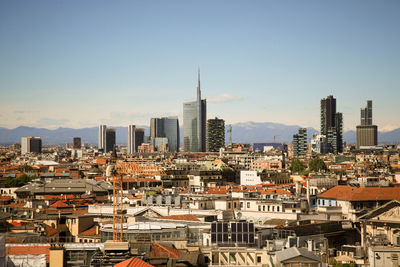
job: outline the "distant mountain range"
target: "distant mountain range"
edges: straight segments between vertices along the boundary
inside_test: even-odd
[[[21,137],[28,136],[37,136],[42,138],[44,144],[59,144],[72,143],[73,137],[81,137],[83,143],[98,144],[98,127],[84,128],[80,129],[64,128],[60,128],[53,130],[42,128],[38,128],[21,126],[14,129],[0,128],[0,144],[7,145],[17,142],[21,142]],[[276,142],[291,142],[293,134],[297,133],[300,126],[266,122],[245,122],[232,125],[232,142],[252,143],[259,142],[273,142],[276,135]],[[400,128],[391,131],[379,132],[378,137],[379,143],[400,143]],[[116,138],[117,144],[127,144],[127,127],[112,127],[116,129]],[[355,131],[345,131],[344,138],[347,143],[356,143],[356,135]],[[308,137],[311,138],[312,134],[319,131],[313,128],[307,128]],[[136,126],[141,128],[145,128],[145,134],[149,135],[149,126]],[[226,142],[229,142],[229,134],[226,132]],[[181,140],[182,138],[182,127],[181,129]]]

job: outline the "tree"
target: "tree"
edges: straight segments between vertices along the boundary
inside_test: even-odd
[[[327,169],[327,167],[323,160],[318,157],[316,157],[312,159],[309,164],[309,170],[315,172],[326,171]]]
[[[298,158],[294,158],[291,160],[291,164],[290,169],[292,173],[296,173],[301,172],[306,169],[305,168],[305,167],[302,161],[301,162]]]
[[[32,179],[31,177],[25,174],[24,174],[16,178],[7,178],[6,182],[5,180],[6,187],[20,187],[29,183]]]

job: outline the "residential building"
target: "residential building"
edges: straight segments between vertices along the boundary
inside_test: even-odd
[[[300,128],[298,132],[298,134],[293,135],[293,143],[294,157],[297,157],[306,155],[307,151],[307,129],[305,128]]]
[[[199,70],[198,75],[197,100],[192,102],[187,102],[183,104],[183,124],[184,122],[183,130],[184,152],[206,152],[206,99],[201,99],[200,78],[200,72]]]
[[[319,134],[313,133],[313,136],[311,140],[311,151],[316,153],[323,154],[327,153],[328,152],[327,139],[325,135],[321,135]]]
[[[28,153],[41,153],[42,151],[42,141],[40,137],[35,137],[29,136],[31,137],[22,137],[21,140],[21,153],[22,155]]]
[[[208,153],[209,152],[219,152],[220,148],[224,147],[225,143],[225,121],[222,119],[218,119],[217,117],[214,119],[209,119],[207,122],[207,144],[206,144]]]
[[[321,135],[327,136],[328,152],[335,153],[339,153],[343,152],[343,117],[342,113],[336,113],[336,99],[331,95],[326,98],[321,99]]]

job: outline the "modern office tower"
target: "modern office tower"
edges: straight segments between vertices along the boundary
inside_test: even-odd
[[[145,129],[143,128],[135,128],[135,144],[134,142],[135,146],[134,151],[136,152],[138,151],[138,147],[144,143],[144,133]]]
[[[207,148],[207,152],[219,152],[220,148],[225,146],[225,121],[222,119],[214,118],[216,119],[211,119],[207,120],[207,142],[206,146]]]
[[[107,128],[106,130],[105,137],[105,153],[111,152],[113,149],[116,143],[116,133],[115,129],[111,128]]]
[[[127,139],[128,137],[127,144],[127,153],[129,154],[133,154],[133,153],[138,151],[136,150],[135,149],[135,125],[129,125],[128,128],[128,134]]]
[[[166,137],[168,140],[168,150],[171,152],[178,152],[180,143],[179,128],[179,122],[177,117],[165,117],[161,118],[152,118],[150,124],[150,136],[151,140],[158,138],[162,138]]]
[[[307,151],[307,129],[305,128],[300,128],[298,132],[298,134],[294,134],[293,137],[293,145],[294,157],[297,157],[306,155]]]
[[[100,125],[99,128],[98,146],[98,149],[102,149],[105,150],[106,146],[106,129],[107,129],[106,125]]]
[[[356,145],[357,149],[360,149],[360,147],[371,146],[376,146],[378,143],[378,128],[377,126],[372,124],[373,120],[372,119],[372,100],[368,100],[367,102],[367,106],[366,107],[361,109],[361,125],[356,126]]]
[[[183,106],[183,118],[184,152],[205,152],[206,148],[206,99],[201,99],[200,76],[200,70],[198,73],[197,99],[196,101],[184,103]]]
[[[152,146],[157,150],[155,151],[165,152],[169,151],[168,146],[169,148],[169,143],[168,138],[164,137],[154,137],[156,138],[151,138],[151,146]]]
[[[339,153],[343,151],[343,118],[342,113],[336,113],[336,100],[333,96],[329,96],[326,98],[321,100],[321,135],[325,135],[327,137],[328,151],[326,152]]]
[[[361,125],[372,125],[372,100],[368,100],[367,102],[367,106],[366,107],[361,109]]]
[[[79,137],[74,137],[73,140],[73,148],[76,149],[80,149],[81,147],[81,138]]]
[[[40,137],[22,137],[21,140],[21,153],[22,155],[28,153],[41,153],[42,151],[42,141]]]

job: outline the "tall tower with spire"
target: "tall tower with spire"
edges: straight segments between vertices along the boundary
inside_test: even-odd
[[[201,99],[200,74],[200,68],[198,71],[197,100],[192,102],[187,102],[183,104],[183,120],[184,150],[186,152],[205,152],[206,148],[206,99]]]

